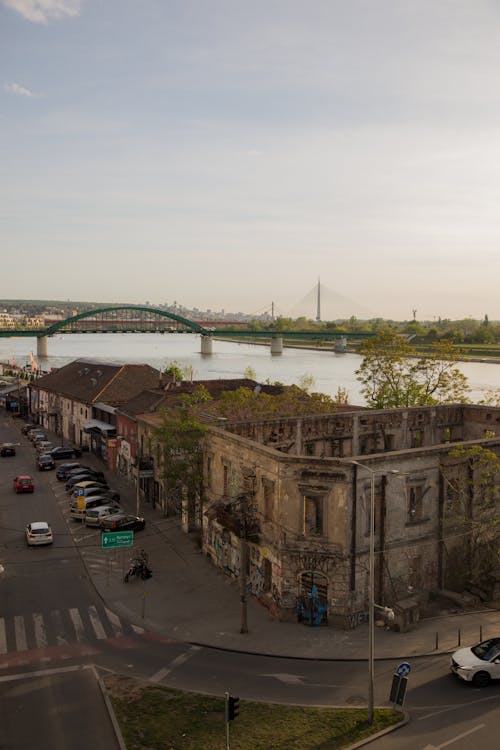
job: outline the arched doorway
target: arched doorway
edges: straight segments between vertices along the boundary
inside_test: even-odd
[[[322,573],[314,571],[305,571],[299,575],[298,582],[298,594],[297,613],[299,621],[311,626],[327,625],[328,611],[328,578]]]

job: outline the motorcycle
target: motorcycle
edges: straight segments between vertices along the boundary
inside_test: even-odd
[[[124,582],[126,583],[134,576],[143,580],[149,579],[152,575],[152,571],[149,565],[149,559],[147,554],[144,550],[140,550],[138,554],[130,560],[130,567],[124,577]]]

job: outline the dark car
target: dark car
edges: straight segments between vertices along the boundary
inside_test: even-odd
[[[67,480],[69,473],[75,469],[87,470],[90,467],[82,466],[76,462],[68,462],[59,465],[56,472],[56,476],[59,481]]]
[[[141,517],[120,513],[107,516],[100,521],[100,524],[102,531],[111,531],[130,530],[139,531],[145,529],[145,519]]]
[[[88,474],[95,478],[100,480],[104,478],[104,474],[102,471],[96,470],[90,467],[86,466],[79,466],[78,468],[74,468],[67,472],[67,481],[71,478],[80,474]]]
[[[32,423],[25,423],[21,429],[21,431],[25,436],[31,430],[37,428],[37,425],[36,425]]]
[[[49,470],[55,470],[55,462],[50,454],[42,454],[38,456],[37,463],[38,468],[40,471]]]
[[[56,460],[78,458],[82,455],[82,451],[76,447],[66,446],[60,446],[52,449],[51,452],[52,457]]]
[[[3,443],[0,447],[0,456],[4,457],[11,456],[15,456],[16,452],[14,444],[10,443]]]

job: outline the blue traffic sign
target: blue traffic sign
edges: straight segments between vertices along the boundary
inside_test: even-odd
[[[411,665],[407,662],[402,662],[398,667],[396,671],[396,674],[400,677],[405,677],[410,673],[411,669]]]

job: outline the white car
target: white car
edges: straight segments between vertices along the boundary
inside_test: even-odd
[[[466,682],[471,682],[477,686],[484,686],[490,683],[491,680],[500,679],[500,637],[495,637],[481,642],[471,647],[463,648],[455,652],[451,657],[450,668],[453,673]]]
[[[32,522],[27,525],[25,529],[26,543],[30,546],[53,544],[53,536],[51,528],[47,522],[41,521],[39,522]]]

